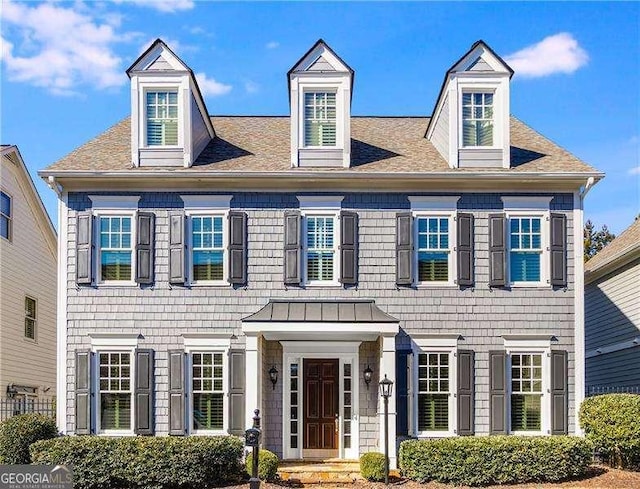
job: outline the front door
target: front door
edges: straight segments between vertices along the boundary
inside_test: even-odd
[[[305,450],[305,456],[310,458],[335,457],[338,453],[338,423],[339,401],[339,359],[304,359],[304,424],[303,431],[304,435],[303,446]]]

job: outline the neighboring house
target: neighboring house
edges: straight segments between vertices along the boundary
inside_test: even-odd
[[[385,376],[394,382],[389,431],[393,466],[396,438],[504,433],[539,434],[576,433],[576,413],[584,392],[582,197],[601,174],[508,114],[511,70],[484,42],[477,42],[446,74],[432,117],[351,116],[354,71],[320,39],[287,73],[290,117],[210,116],[191,70],[159,39],[127,71],[131,81],[131,115],[40,173],[60,192],[61,288],[59,380],[61,429],[67,433],[184,435],[241,434],[251,424],[254,408],[261,408],[264,446],[286,459],[357,458],[360,453],[383,449],[378,381]],[[395,89],[407,90],[399,76]]]
[[[640,393],[640,219],[636,218],[632,225],[599,252],[585,264],[585,318],[586,340],[586,383],[588,392],[629,391]]]
[[[57,239],[55,230],[19,152],[16,146],[2,144],[2,161],[0,182],[0,399],[13,399],[11,410],[32,409],[35,400],[52,399],[56,392],[56,337]],[[2,405],[6,410],[6,400]]]

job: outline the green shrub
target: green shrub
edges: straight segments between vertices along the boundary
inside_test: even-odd
[[[267,481],[276,480],[279,461],[278,456],[266,449],[259,450],[258,463],[258,477],[262,480]],[[250,452],[246,458],[246,471],[251,476],[252,472],[253,454]]]
[[[606,394],[587,398],[582,403],[579,414],[580,423],[585,432],[586,436],[593,444],[596,451],[600,452],[610,465],[621,467],[640,467],[640,395],[634,394]]]
[[[385,458],[384,454],[375,452],[364,453],[360,458],[360,470],[362,477],[370,481],[382,481],[385,477]]]
[[[0,464],[29,464],[31,461],[29,451],[29,446],[36,441],[50,439],[58,436],[58,432],[55,420],[45,415],[34,413],[30,413],[11,417],[0,424]]]
[[[38,442],[31,446],[31,456],[35,464],[61,464],[73,467],[74,489],[109,489],[114,488],[159,489],[164,488],[201,489],[240,479],[243,473],[241,459],[243,452],[243,441],[239,438],[230,436],[212,437],[125,437],[119,438],[87,436],[67,436],[51,440]]]
[[[592,458],[591,444],[585,438],[565,436],[530,437],[514,436],[489,436],[487,437],[463,437],[426,440],[409,440],[402,443],[400,448],[399,463],[401,472],[405,477],[423,483],[434,480],[439,482],[473,486],[535,482],[553,482],[585,475]]]

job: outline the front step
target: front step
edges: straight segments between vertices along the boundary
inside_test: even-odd
[[[278,474],[281,480],[296,484],[342,483],[352,483],[358,480],[363,480],[360,474],[359,462],[355,461],[334,461],[311,462],[281,462],[278,469]]]

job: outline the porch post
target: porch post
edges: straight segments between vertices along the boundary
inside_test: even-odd
[[[260,347],[260,335],[246,335],[246,347],[245,390],[245,426],[249,427],[253,425],[254,410],[259,408],[262,412],[262,367]]]
[[[391,335],[384,335],[381,337],[382,343],[379,373],[379,378],[384,378],[385,374],[388,379],[394,382],[394,387],[392,395],[389,399],[389,403],[388,407],[389,413],[388,417],[389,443],[388,448],[390,469],[397,469],[396,448],[396,389],[395,340],[395,334]],[[384,413],[382,396],[378,395],[379,431],[379,443],[380,451],[384,453]]]

